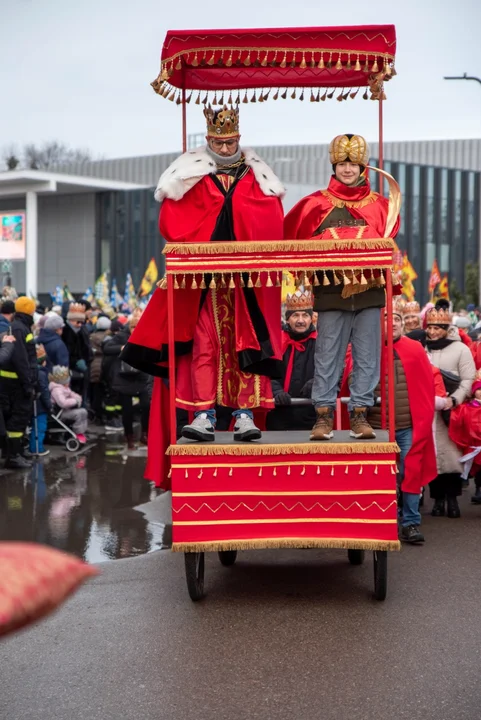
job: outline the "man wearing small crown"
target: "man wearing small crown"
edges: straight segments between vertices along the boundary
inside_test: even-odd
[[[337,391],[348,344],[352,346],[353,368],[351,388],[350,415],[351,436],[357,439],[375,438],[375,434],[368,421],[368,411],[374,404],[374,392],[380,376],[380,352],[381,348],[380,311],[385,305],[384,276],[375,271],[366,275],[334,271],[326,274],[314,288],[314,310],[318,311],[317,342],[312,400],[316,410],[317,419],[311,434],[311,440],[327,440],[332,438]],[[395,237],[399,227],[398,212],[392,213],[388,200],[371,189],[366,171],[369,160],[369,147],[364,138],[358,135],[338,135],[330,144],[330,160],[334,171],[327,189],[318,191],[301,200],[286,216],[284,238],[289,239],[306,239],[317,238],[328,242],[351,239]]]
[[[194,412],[194,421],[183,427],[182,436],[203,442],[215,439],[216,405],[232,408],[235,420],[234,439],[253,440],[262,436],[253,419],[253,411],[257,406],[270,409],[274,406],[269,377],[279,376],[281,369],[281,349],[279,319],[280,287],[256,287],[244,272],[223,280],[210,275],[187,276],[183,289],[175,295],[177,371],[176,395],[178,407]],[[215,112],[210,106],[203,111],[207,122],[206,146],[183,154],[161,175],[154,197],[161,203],[159,222],[160,234],[170,243],[190,243],[195,244],[236,241],[276,241],[283,237],[283,212],[281,199],[285,191],[277,177],[252,149],[240,147],[239,109],[224,107]],[[167,319],[165,290],[158,289],[151,300],[125,351],[130,363],[159,376],[167,377]]]
[[[266,425],[268,430],[309,430],[316,418],[312,405],[292,404],[292,398],[311,398],[314,370],[314,358],[317,333],[313,324],[313,297],[311,292],[299,289],[295,293],[287,295],[286,302],[286,324],[282,333],[284,373],[280,380],[271,380],[276,408],[267,415]]]

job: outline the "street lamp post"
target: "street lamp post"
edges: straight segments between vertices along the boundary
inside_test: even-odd
[[[444,80],[461,80],[476,81],[481,85],[481,78],[474,76],[468,76],[466,72],[461,76],[444,76]],[[479,274],[478,281],[478,294],[480,295],[479,300],[481,303],[481,227],[479,228],[480,238],[480,246],[478,252],[478,270]]]

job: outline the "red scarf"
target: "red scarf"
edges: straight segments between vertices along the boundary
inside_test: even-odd
[[[314,330],[306,337],[301,340],[297,340],[291,336],[288,332],[283,331],[283,357],[290,346],[292,348],[289,356],[284,383],[284,392],[288,392],[291,380],[293,369],[295,351],[301,352],[305,352],[306,348],[306,343],[309,339],[313,339],[317,338],[317,331]]]
[[[368,177],[366,177],[364,182],[358,185],[352,186],[348,186],[341,182],[333,175],[330,180],[327,190],[327,192],[344,201],[357,202],[366,198],[372,192]]]

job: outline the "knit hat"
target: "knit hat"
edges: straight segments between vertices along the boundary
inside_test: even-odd
[[[35,309],[36,305],[35,300],[26,296],[23,296],[18,298],[15,302],[15,311],[18,312],[33,316]]]
[[[70,378],[70,372],[68,367],[63,366],[55,365],[52,370],[48,377],[49,381],[63,385],[68,385]]]
[[[111,321],[108,317],[102,316],[100,317],[99,317],[96,323],[96,329],[100,331],[110,330],[111,326]]]
[[[85,320],[85,305],[75,302],[70,304],[67,315],[67,320],[78,320],[84,322]]]
[[[3,314],[13,314],[15,311],[15,303],[11,300],[4,300],[0,305],[0,313]]]
[[[47,354],[45,349],[43,345],[41,343],[37,343],[39,344],[36,344],[36,350],[37,362],[41,364],[47,358]]]
[[[64,320],[60,316],[55,313],[48,313],[45,317],[44,325],[44,329],[53,331],[61,329],[65,326]]]

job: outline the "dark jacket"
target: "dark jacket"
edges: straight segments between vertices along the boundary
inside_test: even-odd
[[[57,365],[69,367],[69,353],[67,347],[60,336],[55,331],[42,328],[37,338],[36,342],[43,345],[47,354],[49,368]]]
[[[37,398],[37,415],[41,413],[49,413],[51,409],[51,400],[49,388],[48,371],[47,367],[40,366],[38,369],[38,382],[37,389],[38,393]]]
[[[396,351],[396,341],[394,341],[394,389],[395,411],[395,429],[399,430],[411,428],[413,424],[411,414],[406,376],[402,363]],[[381,428],[381,406],[377,405],[369,409],[369,421],[373,427],[377,429]],[[389,404],[388,400],[387,375],[386,373],[385,384],[386,414],[387,416]],[[379,382],[375,392],[375,397],[381,396],[381,383]]]
[[[134,396],[147,389],[150,383],[150,377],[141,371],[129,371],[130,366],[119,358],[122,347],[127,343],[130,336],[130,331],[128,326],[120,331],[114,336],[103,344],[103,353],[106,358],[114,358],[110,367],[109,376],[108,381],[114,391],[125,395]]]
[[[4,371],[12,373],[16,375],[13,380],[19,382],[26,393],[35,388],[37,380],[37,366],[36,349],[32,331],[33,317],[23,313],[16,313],[15,317],[11,325],[11,331],[16,340],[11,358],[5,365]]]
[[[1,335],[0,338],[0,369],[5,368],[8,363],[10,362],[14,351],[14,347],[15,343],[11,342],[4,342],[6,343],[1,342]],[[3,336],[6,333],[2,332],[2,333]]]
[[[7,335],[10,331],[11,325],[13,321],[9,322],[4,315],[0,314],[0,335],[7,333]]]
[[[63,330],[62,339],[66,346],[69,353],[69,368],[74,371],[79,360],[84,360],[87,365],[92,361],[92,354],[89,339],[89,335],[83,326],[78,332],[74,331],[67,322]]]
[[[106,338],[109,337],[106,330],[96,330],[90,334],[90,341],[93,355],[93,359],[90,368],[90,383],[100,383],[102,379],[103,344]]]

